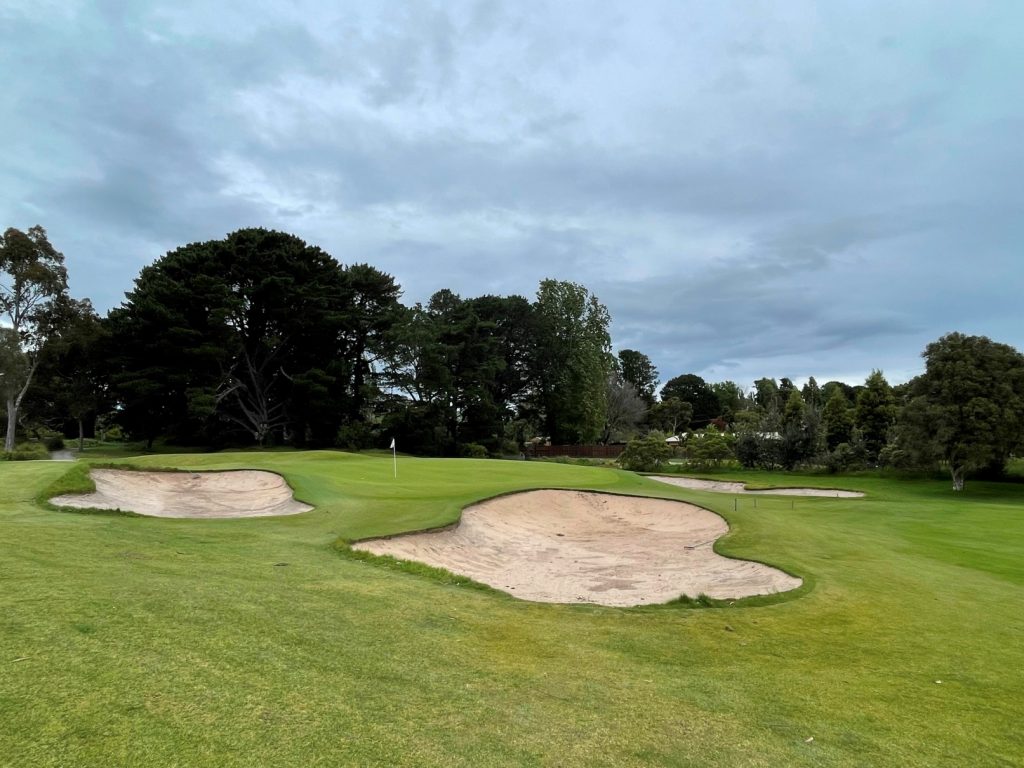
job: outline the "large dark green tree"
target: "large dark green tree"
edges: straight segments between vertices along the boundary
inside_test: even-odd
[[[718,399],[718,413],[727,423],[731,424],[736,414],[744,408],[746,398],[743,390],[737,383],[728,380],[709,384]]]
[[[391,331],[399,322],[403,308],[399,301],[401,291],[393,277],[367,264],[353,264],[345,269],[347,304],[341,308],[342,330],[340,341],[348,367],[347,386],[347,416],[350,423],[364,421],[370,404],[378,397],[378,377],[393,349]]]
[[[363,265],[346,271],[330,255],[290,234],[260,229],[244,229],[221,240],[188,245],[171,252],[142,271],[123,305],[109,315],[114,342],[114,382],[121,399],[121,420],[130,431],[149,440],[159,434],[207,443],[245,438],[259,444],[281,440],[332,442],[342,421],[361,418],[376,343],[385,336],[399,293],[391,278]]]
[[[901,413],[898,443],[921,463],[938,458],[948,467],[955,490],[962,491],[967,472],[988,469],[1001,470],[1012,451],[1021,446],[1024,427],[1024,355],[1010,346],[994,342],[985,337],[951,333],[928,345],[923,354],[926,361],[926,371],[911,383],[909,401]]]
[[[784,468],[793,469],[799,464],[815,459],[823,447],[821,431],[821,416],[820,409],[805,401],[800,389],[794,388],[789,389],[789,395],[782,414],[781,429],[781,455]]]
[[[472,442],[475,435],[463,435],[463,428],[483,420],[491,423],[495,418],[493,413],[495,406],[487,383],[495,379],[504,362],[486,321],[481,320],[472,303],[463,299],[449,290],[445,289],[434,294],[425,308],[417,306],[410,315],[407,342],[410,353],[406,375],[410,377],[405,390],[421,405],[420,416],[436,419],[434,434],[441,439],[433,441],[438,452],[450,453],[461,443]],[[417,447],[429,450],[429,444]]]
[[[895,422],[896,414],[896,404],[891,388],[881,371],[875,370],[867,378],[864,387],[857,396],[854,415],[855,426],[860,430],[868,460],[872,462],[877,461],[880,452],[886,445],[890,430]]]
[[[779,406],[783,410],[789,402],[791,393],[798,389],[792,380],[786,377],[782,377],[779,382],[778,397]]]
[[[838,387],[833,387],[822,411],[822,419],[827,450],[834,451],[839,444],[850,443],[854,426],[852,406],[847,399],[842,388]]]
[[[711,420],[719,416],[721,412],[719,399],[712,387],[701,377],[693,373],[677,376],[666,382],[661,391],[660,397],[664,400],[675,398],[681,401],[690,403],[693,408],[692,422],[698,426],[704,426]]]
[[[29,394],[26,407],[37,419],[66,434],[77,431],[79,451],[83,449],[87,422],[92,423],[100,411],[109,410],[106,359],[109,349],[107,327],[94,310],[89,299],[68,301],[66,309],[66,316],[58,333],[51,337],[43,349],[36,378],[37,383]]]
[[[801,393],[804,401],[810,408],[819,409],[823,407],[824,401],[821,389],[812,375],[801,390]]]
[[[774,378],[769,378],[765,377],[754,382],[754,401],[757,407],[766,412],[780,410],[785,402],[780,402],[779,387]]]
[[[14,449],[19,409],[31,385],[38,366],[41,352],[50,337],[57,333],[66,314],[67,294],[67,276],[63,255],[51,245],[43,228],[36,225],[25,232],[12,228],[7,229],[0,238],[0,315],[6,327],[2,343],[0,387],[5,402],[7,417],[5,451]]]
[[[532,309],[528,301],[520,296],[463,299],[447,289],[435,293],[426,306],[418,305],[406,312],[403,322],[393,330],[394,348],[388,373],[390,384],[399,395],[384,402],[388,429],[401,439],[407,450],[431,453],[453,453],[466,443],[478,443],[498,453],[507,441],[509,429],[529,383],[529,363],[533,348]]]
[[[606,387],[608,376],[612,369],[609,332],[610,316],[605,306],[583,286],[575,283],[548,279],[541,282],[534,305],[536,321],[537,343],[532,364],[537,399],[545,430],[553,443],[569,443],[592,442],[598,439],[606,422]]]

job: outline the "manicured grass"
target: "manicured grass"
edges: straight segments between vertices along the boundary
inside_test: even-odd
[[[0,766],[652,765],[851,766],[1021,765],[1024,743],[1019,727],[1024,703],[1024,485],[972,483],[956,497],[945,482],[753,475],[734,477],[763,485],[835,485],[866,491],[866,499],[756,498],[727,496],[681,490],[620,471],[541,463],[402,459],[395,482],[390,457],[291,452],[146,456],[128,461],[137,466],[270,469],[284,474],[313,513],[274,519],[184,521],[68,513],[45,509],[36,499],[54,484],[81,484],[64,463],[0,463]],[[577,487],[693,500],[724,514],[735,528],[720,549],[767,561],[803,576],[809,583],[793,600],[715,608],[657,607],[630,610],[534,604],[348,556],[334,547],[338,541],[447,524],[471,500],[528,487]]]

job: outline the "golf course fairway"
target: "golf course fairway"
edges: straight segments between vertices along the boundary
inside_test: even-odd
[[[287,516],[238,519],[165,519],[55,509],[43,503],[50,495],[85,490],[85,463],[4,462],[0,468],[0,766],[961,766],[1020,766],[1024,750],[1024,485],[972,482],[956,495],[945,481],[733,473],[724,479],[767,485],[839,487],[866,493],[863,498],[740,497],[678,488],[622,471],[551,463],[399,458],[397,480],[389,456],[330,452],[245,452],[134,457],[116,461],[121,466],[199,470],[254,469],[279,473],[311,511]],[[722,515],[732,530],[714,546],[717,553],[766,563],[804,580],[791,592],[692,609],[692,601],[629,609],[525,602],[434,569],[352,552],[346,542],[452,525],[465,505],[501,494],[538,488],[590,490],[688,501]]]

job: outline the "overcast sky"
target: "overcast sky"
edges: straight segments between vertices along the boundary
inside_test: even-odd
[[[465,296],[517,293],[532,297],[544,277],[582,282],[610,308],[614,346],[650,354],[665,379],[689,371],[746,385],[761,376],[861,381],[875,367],[897,383],[919,372],[923,345],[952,330],[983,335],[1024,348],[1024,3],[942,2],[487,2],[390,3],[1,0],[0,5],[0,227],[43,225],[68,260],[73,292],[105,310],[120,303],[141,268],[177,246],[256,225],[295,233],[346,263],[367,262],[396,276],[409,304],[447,287]]]

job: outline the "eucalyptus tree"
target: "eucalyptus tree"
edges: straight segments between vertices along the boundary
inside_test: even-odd
[[[674,436],[685,430],[693,419],[693,407],[689,402],[685,402],[676,397],[670,397],[657,402],[649,409],[647,418],[651,426],[668,434]]]
[[[0,388],[4,397],[7,415],[5,450],[10,452],[14,447],[19,411],[38,367],[42,350],[46,343],[59,329],[66,314],[67,304],[67,275],[64,256],[52,246],[42,226],[35,226],[24,232],[14,228],[7,229],[0,238],[0,317],[4,319],[5,331],[2,344]]]
[[[638,426],[644,418],[648,411],[647,403],[633,384],[617,371],[611,371],[608,375],[606,387],[606,412],[605,423],[600,439],[601,443],[606,444],[613,440],[623,440],[631,438],[636,434]]]

